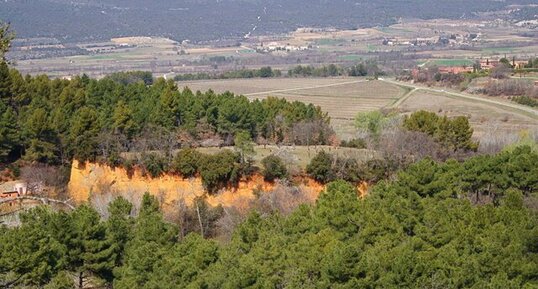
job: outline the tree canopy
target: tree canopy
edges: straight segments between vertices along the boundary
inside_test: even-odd
[[[220,242],[205,238],[214,236],[207,221],[221,215],[219,208],[208,209],[202,199],[193,204],[201,216],[201,225],[180,234],[177,226],[164,221],[156,198],[146,194],[142,199],[138,215],[133,215],[131,204],[120,197],[110,204],[106,220],[102,218],[90,207],[82,206],[69,213],[39,207],[21,215],[22,225],[16,228],[0,227],[0,279],[4,287],[82,288],[112,285],[116,288],[430,288],[532,288],[538,285],[536,260],[538,256],[538,216],[534,204],[538,188],[537,153],[525,146],[490,156],[477,156],[463,162],[449,161],[441,163],[425,159],[400,172],[395,180],[381,182],[372,189],[368,197],[360,199],[354,186],[342,180],[329,183],[314,205],[300,205],[289,215],[282,215],[277,211],[267,215],[254,211],[236,227],[230,241]]]
[[[150,74],[142,72],[117,73],[99,80],[91,79],[85,76],[76,77],[72,80],[50,79],[45,76],[24,76],[4,62],[0,62],[0,138],[0,160],[5,163],[23,158],[28,161],[50,164],[69,164],[73,158],[83,161],[101,159],[114,165],[122,152],[131,151],[161,150],[177,148],[181,145],[209,141],[219,145],[232,145],[236,134],[240,134],[239,139],[263,140],[270,143],[294,142],[294,124],[311,122],[321,126],[329,122],[327,115],[314,105],[274,98],[250,101],[245,97],[230,93],[216,94],[212,91],[195,93],[187,88],[180,90],[173,81],[167,81],[161,78],[154,81]],[[325,134],[321,137],[314,141],[320,144],[328,142],[330,135]]]

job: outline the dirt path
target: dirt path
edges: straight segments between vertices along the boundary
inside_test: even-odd
[[[351,81],[328,84],[305,87],[283,89],[266,91],[253,93],[245,94],[244,95],[248,97],[251,96],[267,95],[268,94],[280,93],[294,91],[313,89],[320,88],[332,87],[346,85],[366,82],[369,80],[365,80],[363,79],[361,80]]]
[[[395,108],[399,106],[409,98],[412,94],[418,90],[418,88],[412,88],[412,89],[403,95],[396,101],[387,107],[391,108]]]
[[[489,99],[482,97],[472,95],[468,94],[447,91],[443,89],[429,88],[413,84],[399,82],[394,80],[380,79],[380,80],[391,84],[398,85],[408,86],[413,88],[413,90],[403,96],[391,106],[393,107],[397,107],[407,100],[415,91],[422,90],[432,92],[446,94],[444,95],[455,97],[469,101],[474,101],[496,106],[501,108],[507,110],[536,119],[538,120],[538,110],[525,106],[512,103]]]

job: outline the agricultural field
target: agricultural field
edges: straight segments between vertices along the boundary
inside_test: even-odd
[[[518,134],[526,131],[534,133],[538,133],[538,120],[534,117],[511,109],[507,107],[503,107],[478,101],[466,100],[446,94],[422,90],[414,92],[399,105],[399,110],[403,112],[411,112],[419,110],[426,110],[450,116],[463,115],[468,116],[475,131],[474,137],[478,139],[494,134],[499,136],[511,134]]]
[[[300,28],[295,31],[274,35],[255,35],[251,38],[225,44],[219,43],[200,43],[178,42],[162,37],[132,37],[116,38],[106,42],[80,43],[75,48],[86,52],[82,55],[60,56],[48,56],[47,58],[21,59],[14,61],[14,65],[21,71],[32,75],[45,73],[54,77],[66,77],[85,73],[91,76],[100,77],[113,72],[131,70],[151,71],[156,76],[173,77],[178,74],[203,72],[210,73],[265,66],[286,70],[300,63],[304,65],[316,65],[333,63],[349,67],[364,59],[375,59],[386,64],[385,69],[408,68],[406,60],[414,60],[420,63],[428,62],[440,66],[455,66],[472,65],[476,60],[484,58],[499,58],[505,55],[519,59],[525,59],[538,55],[538,42],[537,38],[522,36],[534,33],[532,28],[511,25],[501,26],[487,21],[477,20],[456,20],[436,19],[430,20],[402,19],[400,23],[388,27],[347,30]],[[458,40],[448,45],[434,43],[442,36],[458,35]],[[13,47],[18,56],[25,56],[33,47]],[[274,44],[280,49],[270,52],[260,52],[258,48]],[[417,46],[413,44],[417,39],[431,39],[431,43],[424,43]],[[471,42],[467,36],[472,33],[480,36]],[[399,52],[399,57],[385,55]],[[389,39],[392,45],[384,45]],[[216,58],[224,61],[211,61]],[[294,50],[300,47],[300,51]]]
[[[390,108],[406,113],[424,109],[452,116],[461,115],[469,116],[472,124],[475,129],[475,137],[480,138],[489,133],[517,133],[525,130],[538,131],[538,120],[520,111],[488,103],[459,98],[442,92],[435,92],[420,89],[416,90],[393,82],[379,81],[369,81],[365,79],[349,78],[322,78],[318,79],[304,78],[287,78],[283,79],[243,79],[178,82],[178,87],[188,87],[194,91],[199,90],[204,91],[211,89],[218,93],[228,91],[244,95],[251,99],[262,99],[270,96],[281,97],[291,100],[295,100],[318,105],[330,115],[332,127],[341,139],[353,138],[357,132],[353,124],[353,119],[358,112],[371,111],[383,108]],[[506,99],[488,97],[494,100],[510,104]]]
[[[390,84],[380,81],[369,81],[365,79],[355,78],[287,78],[283,79],[244,79],[179,82],[178,87],[188,87],[194,91],[199,90],[204,91],[211,89],[218,93],[228,91],[244,95],[251,99],[261,99],[271,96],[284,98],[288,100],[310,103],[320,106],[330,116],[333,127],[339,137],[343,139],[354,137],[353,119],[358,112],[370,111],[389,106],[406,93],[405,89],[396,85]]]
[[[219,93],[227,91],[244,95],[251,99],[262,99],[269,96],[282,97],[294,101],[299,101],[318,105],[334,119],[353,119],[357,112],[379,109],[392,103],[404,94],[405,90],[395,85],[384,83],[380,81],[370,81],[359,78],[287,78],[283,79],[244,79],[200,81],[178,82],[179,87],[188,87],[192,90],[205,91],[209,89]]]
[[[35,75],[45,73],[53,77],[60,77],[78,75],[85,73],[94,77],[101,77],[112,72],[134,70],[152,71],[158,78],[171,72],[180,73],[189,73],[212,69],[207,60],[215,56],[250,58],[256,56],[255,51],[247,47],[226,47],[218,48],[205,46],[183,45],[166,38],[156,37],[126,37],[124,38],[115,38],[108,42],[103,42],[79,44],[79,48],[87,50],[90,54],[60,57],[20,60],[14,62],[14,66],[22,72]],[[193,67],[191,63],[199,63]]]

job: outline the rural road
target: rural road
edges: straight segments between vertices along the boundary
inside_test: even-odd
[[[248,97],[249,96],[256,96],[268,94],[287,92],[294,91],[310,89],[322,88],[339,86],[344,85],[360,83],[369,81],[368,80],[362,79],[360,80],[350,81],[337,83],[322,85],[295,88],[266,91],[253,93],[245,94],[244,95]]]
[[[445,94],[448,95],[471,101],[476,101],[488,104],[507,109],[514,111],[515,110],[520,113],[531,117],[538,120],[538,110],[534,109],[530,107],[496,100],[484,98],[484,97],[475,96],[468,94],[453,92],[442,89],[430,88],[408,83],[395,81],[394,80],[380,79],[382,81],[393,84],[397,85],[406,86],[414,89],[407,93],[391,106],[396,107],[400,105],[412,95],[415,91],[421,90]]]

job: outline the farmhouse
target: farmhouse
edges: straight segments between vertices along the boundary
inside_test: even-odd
[[[469,66],[439,66],[437,71],[442,74],[456,74],[469,72],[473,72],[473,67]],[[427,71],[431,68],[421,68],[423,69],[417,68],[413,68],[415,69],[411,70],[411,74],[414,78],[418,78],[421,71]]]
[[[420,38],[421,37],[417,38],[412,42],[413,46],[427,46],[436,44],[438,42],[439,38],[438,37]]]
[[[13,199],[27,194],[27,184],[23,181],[9,181],[11,182],[7,182],[0,184],[0,200],[3,199]],[[5,203],[9,206],[13,206],[13,204],[17,201],[9,201],[9,200]]]
[[[501,62],[497,59],[481,59],[480,61],[480,65],[482,69],[491,69],[498,65]],[[518,69],[522,69],[523,68],[528,64],[528,60],[516,60],[514,59],[510,61],[510,62],[514,68]]]
[[[519,69],[523,69],[528,64],[528,60],[522,60],[518,61],[513,61],[513,64],[514,68]]]
[[[447,73],[451,73],[456,74],[468,72],[473,72],[473,67],[469,66],[464,67],[460,66],[443,66],[439,67],[439,72],[442,73],[446,74]]]
[[[288,44],[283,44],[276,42],[271,42],[266,45],[265,46],[262,42],[260,46],[256,47],[256,51],[264,53],[266,53],[278,51],[284,51],[288,52],[293,51],[304,51],[309,49],[309,47],[307,46],[296,46]]]
[[[27,184],[23,181],[9,181],[11,182],[7,182],[0,184],[0,198],[13,198],[25,195],[27,194]]]
[[[486,59],[481,59],[480,62],[480,67],[483,69],[491,69],[498,65],[499,63],[499,61],[498,60]]]

